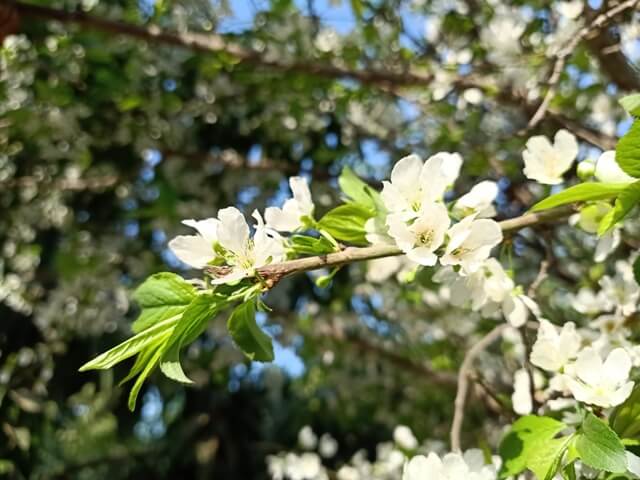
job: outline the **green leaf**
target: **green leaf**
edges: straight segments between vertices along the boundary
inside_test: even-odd
[[[622,170],[629,175],[635,177],[640,177],[640,123],[637,119],[632,125],[630,130],[618,141],[616,148],[616,161]]]
[[[567,449],[569,444],[574,436],[567,436],[560,438],[556,438],[548,440],[544,443],[537,446],[529,456],[526,463],[528,468],[536,475],[539,480],[551,480],[558,470],[563,456]]]
[[[226,297],[215,293],[208,292],[197,295],[185,310],[182,315],[171,336],[166,343],[160,363],[160,369],[167,377],[182,383],[193,383],[185,374],[180,364],[179,358],[180,352],[183,348],[191,343],[205,330],[210,319],[217,314],[222,307],[226,304]]]
[[[572,462],[568,464],[562,469],[562,477],[566,480],[577,480],[577,478],[575,468],[575,464],[576,463]]]
[[[640,433],[640,384],[633,389],[630,396],[620,405],[615,408],[612,413],[609,421],[612,428],[622,439],[636,438]],[[635,276],[636,265],[639,261],[634,262],[634,274]]]
[[[640,94],[632,94],[622,97],[619,101],[620,105],[629,113],[634,116],[640,116]]]
[[[601,200],[612,198],[616,196],[627,187],[627,184],[614,184],[594,182],[586,182],[570,187],[535,204],[530,211],[540,211],[568,204],[579,202]]]
[[[373,216],[371,210],[354,203],[348,203],[339,206],[333,209],[323,216],[318,223],[318,228],[324,230],[337,240],[356,245],[367,245],[365,226],[366,221]]]
[[[361,0],[350,0],[352,10],[354,15],[358,20],[362,20],[363,16],[363,5]]]
[[[505,436],[500,445],[499,450],[500,455],[503,460],[503,464],[500,474],[500,478],[504,478],[518,474],[528,467],[528,462],[533,458],[533,466],[537,469],[542,469],[542,465],[535,455],[539,448],[553,439],[562,430],[566,428],[566,424],[549,417],[529,415],[519,419],[513,424],[510,432]]]
[[[162,347],[163,342],[159,342],[154,348],[148,348],[140,352],[137,356],[133,366],[125,377],[118,382],[118,386],[122,386],[129,381],[142,372],[154,355],[155,352]],[[169,335],[167,334],[166,339]]]
[[[158,348],[153,354],[144,368],[136,380],[130,392],[128,400],[128,407],[130,411],[134,411],[136,405],[137,397],[141,388],[145,381],[157,365],[161,357],[162,353],[162,349]]]
[[[271,338],[262,331],[257,324],[255,318],[255,302],[252,300],[247,300],[233,311],[228,321],[227,326],[230,334],[236,344],[245,354],[249,359],[257,361],[266,362],[273,361],[274,357],[273,346]]]
[[[167,377],[178,382],[186,384],[192,384],[193,382],[185,373],[181,366],[179,357],[181,345],[175,344],[168,351],[163,354],[160,363],[160,368],[163,374]]]
[[[322,236],[317,238],[305,235],[294,235],[290,237],[291,249],[297,256],[302,255],[320,255],[336,251],[334,245],[326,238]]]
[[[133,295],[134,300],[141,306],[142,312],[132,326],[134,333],[140,332],[156,323],[179,314],[191,303],[197,292],[194,286],[187,282],[181,276],[168,272],[162,272],[151,276],[137,288]]]
[[[640,202],[640,180],[627,186],[617,197],[614,206],[601,220],[598,229],[598,234],[603,235],[613,228],[617,223],[624,219],[633,208],[636,205]]]
[[[380,193],[361,180],[348,166],[344,167],[338,180],[339,185],[341,190],[348,199],[352,202],[360,205],[371,210],[372,217],[382,204]]]
[[[120,362],[138,353],[156,343],[161,343],[174,328],[180,318],[180,314],[160,322],[107,351],[80,367],[79,371],[85,371],[95,369],[108,369]]]
[[[585,418],[579,432],[576,437],[575,446],[583,462],[593,468],[614,473],[624,473],[627,469],[627,461],[624,447],[616,433],[605,423],[589,412]]]
[[[640,256],[634,261],[633,266],[633,271],[634,277],[636,282],[640,285]]]

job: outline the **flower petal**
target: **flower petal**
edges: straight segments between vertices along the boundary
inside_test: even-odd
[[[221,223],[218,228],[218,239],[220,244],[225,248],[237,254],[244,254],[249,240],[249,227],[243,214],[236,207],[228,207],[219,211],[218,216]]]
[[[206,266],[216,256],[213,250],[213,245],[199,235],[194,235],[188,236],[182,235],[174,238],[169,242],[168,246],[178,259],[189,266],[200,269]]]
[[[200,235],[206,239],[212,246],[217,240],[217,229],[220,222],[214,218],[209,218],[202,220],[197,220],[191,219],[183,220],[182,223],[197,230]]]

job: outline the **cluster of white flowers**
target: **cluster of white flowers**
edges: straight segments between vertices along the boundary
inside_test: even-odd
[[[268,470],[273,480],[325,480],[329,478],[328,472],[322,463],[322,458],[329,459],[334,457],[338,449],[338,443],[332,436],[326,433],[322,435],[319,439],[310,426],[306,425],[300,430],[298,436],[298,442],[301,448],[306,451],[300,454],[291,452],[281,453],[277,455],[271,455],[267,457]]]
[[[220,262],[230,267],[230,271],[214,279],[212,283],[225,283],[238,280],[252,273],[255,268],[274,262],[284,261],[286,255],[282,239],[276,231],[265,226],[263,219],[257,211],[252,214],[256,224],[253,238],[250,234],[250,229],[243,214],[236,207],[228,207],[219,211],[218,218],[211,218],[199,221],[193,220],[184,220],[184,224],[198,230],[198,235],[179,236],[170,241],[169,247],[181,261],[195,268],[202,268],[208,265]]]
[[[631,393],[634,383],[629,377],[632,366],[631,357],[624,348],[608,348],[596,342],[585,346],[587,338],[578,331],[574,323],[568,322],[559,328],[543,318],[540,323],[536,341],[533,346],[530,356],[531,364],[551,375],[546,390],[540,392],[539,400],[543,400],[550,409],[557,410],[574,405],[575,401],[604,408],[608,408],[621,404]],[[520,414],[532,413],[532,402],[530,396],[530,377],[524,369],[516,372],[515,391],[513,398],[515,411]]]
[[[388,229],[387,233],[411,261],[424,266],[433,266],[439,260],[442,265],[455,265],[460,267],[464,273],[473,273],[488,258],[492,248],[502,241],[502,233],[498,223],[485,217],[495,214],[492,204],[498,192],[494,182],[483,182],[453,204],[451,215],[444,204],[444,195],[458,177],[462,161],[460,154],[443,152],[432,156],[425,163],[417,155],[411,155],[398,161],[393,168],[390,181],[383,182],[382,199],[386,210],[385,224]],[[460,221],[451,226],[451,216],[462,216]],[[369,236],[369,240],[378,240],[379,236]],[[444,251],[440,257],[436,253],[442,247]]]
[[[494,464],[486,464],[483,452],[477,449],[470,449],[463,454],[457,453],[448,453],[441,458],[436,454],[432,452],[427,456],[419,455],[414,457],[405,465],[403,473],[402,480],[494,480],[497,478],[496,467]]]
[[[447,206],[444,201],[445,194],[458,177],[462,161],[460,154],[443,152],[432,156],[425,163],[416,155],[407,156],[396,163],[392,171],[390,181],[383,182],[382,199],[385,209],[367,222],[367,239],[372,244],[389,243],[397,245],[412,265],[433,266],[439,261],[441,265],[454,267],[461,276],[469,276],[482,269],[492,250],[503,239],[500,227],[491,217],[496,213],[493,203],[498,193],[496,182],[486,181],[480,182],[469,192]],[[228,267],[213,282],[218,283],[233,282],[251,274],[255,269],[268,264],[282,261],[286,258],[287,238],[279,233],[290,233],[313,228],[315,221],[313,217],[315,208],[307,181],[301,177],[292,177],[289,182],[293,196],[280,207],[267,207],[263,218],[256,210],[252,215],[256,222],[253,236],[244,216],[237,208],[230,207],[219,210],[218,217],[201,220],[184,220],[184,224],[197,230],[198,235],[181,235],[170,241],[169,247],[179,259],[188,265],[199,269],[211,265]],[[386,269],[399,270],[406,261],[395,259],[387,262]],[[383,275],[373,276],[380,280]]]
[[[514,377],[514,393],[512,397],[514,410],[518,414],[532,413],[531,381],[536,387],[536,399],[554,411],[574,406],[578,402],[604,408],[609,408],[623,403],[630,394],[635,383],[629,380],[632,366],[640,366],[640,347],[630,342],[631,332],[628,325],[628,317],[638,311],[640,288],[634,278],[632,267],[633,258],[629,261],[620,260],[615,263],[615,275],[605,275],[599,280],[600,290],[596,292],[584,286],[575,294],[569,296],[571,306],[590,320],[584,327],[578,329],[573,322],[566,322],[560,329],[545,319],[540,319],[538,334],[530,355],[531,364],[538,368],[533,380],[525,369],[517,371]],[[540,370],[550,375],[547,383]]]
[[[243,214],[236,207],[229,207],[219,210],[217,218],[210,218],[203,220],[183,220],[184,224],[197,230],[198,234],[177,236],[169,242],[169,247],[179,260],[192,267],[201,269],[208,265],[225,265],[231,269],[227,272],[214,279],[213,283],[226,283],[235,281],[250,275],[255,269],[268,264],[280,262],[286,259],[286,240],[277,232],[293,232],[306,227],[313,217],[314,206],[306,179],[299,177],[292,177],[289,182],[294,197],[285,202],[282,208],[268,207],[265,211],[265,221],[257,210],[252,215],[256,222],[253,236]]]
[[[488,258],[482,262],[474,272],[466,275],[461,275],[452,268],[444,268],[438,271],[433,277],[434,281],[443,284],[447,291],[443,294],[449,298],[449,302],[455,306],[469,306],[472,310],[481,312],[483,316],[490,317],[501,311],[512,326],[517,327],[523,326],[532,312],[537,318],[541,315],[538,306],[534,301],[522,293],[522,288],[516,286],[514,282],[504,269],[498,260],[494,258]]]
[[[267,457],[268,469],[272,480],[323,480],[329,478],[340,480],[422,480],[496,480],[500,457],[492,457],[491,463],[487,463],[483,452],[475,448],[464,453],[446,453],[441,442],[426,441],[421,444],[416,438],[410,428],[400,424],[393,431],[393,442],[384,442],[377,445],[375,461],[370,461],[366,451],[362,450],[355,453],[347,464],[342,465],[334,472],[322,464],[322,459],[332,459],[337,452],[338,443],[331,437],[324,433],[319,439],[309,426],[304,427],[299,431],[298,440],[300,447],[306,451],[301,453],[285,452]],[[323,452],[323,441],[331,443],[330,456]],[[312,451],[317,448],[318,452]]]

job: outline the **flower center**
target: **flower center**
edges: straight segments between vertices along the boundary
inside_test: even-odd
[[[417,240],[420,245],[425,246],[429,246],[432,244],[433,240],[434,234],[433,230],[429,229],[427,229],[417,234]]]
[[[460,246],[452,251],[451,254],[453,256],[459,258],[464,255],[470,251],[470,249],[462,246]]]

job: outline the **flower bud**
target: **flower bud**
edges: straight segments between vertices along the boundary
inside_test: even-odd
[[[595,174],[596,161],[591,158],[587,158],[579,163],[577,167],[577,174],[579,178],[583,181],[590,179]]]

